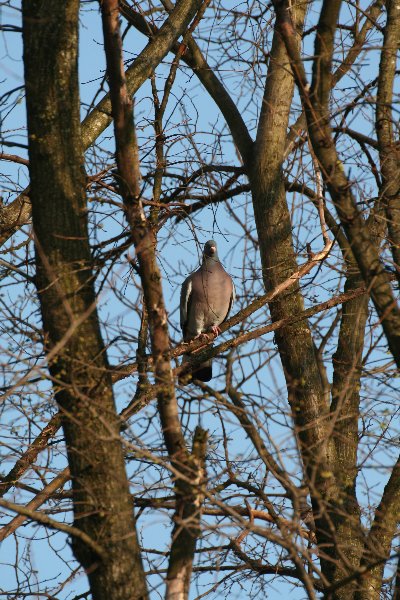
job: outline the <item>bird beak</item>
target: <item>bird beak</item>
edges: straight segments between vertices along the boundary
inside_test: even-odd
[[[210,249],[210,253],[213,254],[216,252],[216,248],[215,246],[211,246]]]

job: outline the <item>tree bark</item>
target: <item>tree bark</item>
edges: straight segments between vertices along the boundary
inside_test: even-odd
[[[70,0],[56,5],[50,0],[23,0],[23,26],[31,188],[32,214],[35,238],[37,271],[36,280],[45,332],[48,342],[46,350],[57,401],[60,407],[72,479],[75,526],[88,535],[106,552],[106,559],[101,561],[83,541],[75,537],[72,545],[75,555],[88,574],[92,595],[95,600],[127,600],[147,598],[146,586],[136,534],[119,431],[119,420],[115,409],[111,379],[98,321],[88,236],[87,211],[79,110],[77,67],[79,0]]]
[[[335,552],[328,561],[322,561],[323,571],[330,583],[339,582],[354,570],[358,569],[363,549],[363,540],[359,506],[356,493],[358,434],[360,403],[360,392],[363,352],[369,299],[367,294],[343,304],[337,349],[333,357],[333,371],[330,435],[334,446],[333,459],[329,466],[335,478],[337,494],[330,498],[328,509],[330,519],[334,529]],[[349,266],[345,284],[345,293],[358,288],[362,283],[362,279],[355,264],[351,262]],[[335,598],[346,600],[353,597],[356,581],[352,580],[349,584],[338,589]]]

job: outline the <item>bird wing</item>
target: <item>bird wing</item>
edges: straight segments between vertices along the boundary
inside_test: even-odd
[[[222,323],[226,321],[228,317],[234,303],[236,299],[236,293],[235,286],[232,279],[231,278],[232,288],[230,296],[228,309],[226,314],[222,322]]]
[[[190,303],[192,292],[192,278],[190,275],[184,282],[181,289],[180,304],[180,323],[184,338],[186,336],[189,308],[190,310]]]

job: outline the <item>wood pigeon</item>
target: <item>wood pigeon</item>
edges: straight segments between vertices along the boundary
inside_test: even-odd
[[[180,323],[185,343],[204,334],[205,338],[210,331],[216,334],[220,333],[219,325],[224,322],[227,318],[235,299],[235,288],[231,277],[224,269],[219,259],[215,240],[208,240],[204,247],[203,258],[201,267],[187,278],[182,285],[180,301]],[[204,382],[212,379],[212,361],[208,360],[197,367],[192,376]],[[183,355],[183,362],[190,360],[187,355]]]

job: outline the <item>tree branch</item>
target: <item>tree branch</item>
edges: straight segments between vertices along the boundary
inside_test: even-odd
[[[351,183],[346,176],[334,144],[329,119],[329,98],[331,86],[331,70],[334,36],[341,0],[325,0],[321,12],[316,39],[312,86],[310,92],[305,72],[297,46],[294,42],[295,30],[290,18],[290,14],[287,8],[287,0],[273,0],[281,33],[290,57],[293,70],[306,113],[309,133],[315,153],[318,159],[324,179],[338,212],[342,224],[353,250],[356,260],[382,322],[389,346],[398,367],[400,368],[400,311],[393,293],[388,275],[379,259],[379,255],[363,216],[359,211],[351,190]]]
[[[52,529],[60,531],[80,540],[103,561],[107,559],[107,555],[106,551],[81,529],[57,521],[40,512],[35,511],[0,498],[0,506],[1,506],[31,520],[39,523]]]
[[[387,0],[387,20],[384,32],[384,41],[380,59],[377,96],[376,121],[376,130],[378,139],[382,181],[380,192],[385,207],[390,244],[398,281],[400,285],[400,148],[398,140],[396,140],[393,129],[394,118],[393,113],[393,91],[395,80],[400,31],[400,15],[399,4],[394,0]]]

